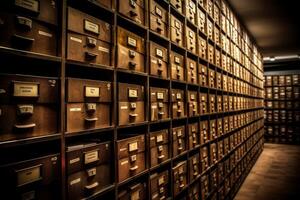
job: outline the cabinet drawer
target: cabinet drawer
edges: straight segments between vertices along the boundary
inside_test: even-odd
[[[183,81],[185,80],[184,65],[184,58],[183,56],[172,51],[170,54],[171,56],[171,61],[170,59],[171,65],[171,78],[174,80],[178,80]]]
[[[210,130],[210,136],[209,136],[211,140],[218,138],[217,137],[216,122],[216,120],[215,119],[211,119],[209,122],[210,124],[210,128],[209,126]]]
[[[188,100],[188,111],[189,117],[196,116],[199,114],[198,109],[198,92],[196,91],[189,91],[187,92]]]
[[[175,8],[176,8],[176,9],[179,13],[183,13],[183,6],[184,4],[183,0],[170,0],[170,4]]]
[[[199,55],[201,58],[206,60],[207,58],[207,41],[203,38],[200,36],[198,36],[199,53]]]
[[[208,79],[207,81],[208,74],[207,67],[205,65],[199,64],[199,78],[200,86],[202,86],[207,87],[208,85]]]
[[[187,81],[190,83],[197,84],[198,82],[197,69],[197,65],[196,61],[193,60],[189,58],[187,58]]]
[[[174,127],[172,130],[173,149],[173,155],[171,156],[176,157],[178,155],[179,155],[187,150],[186,145],[187,147],[186,140],[185,126],[181,126],[179,127]]]
[[[166,48],[157,44],[153,42],[150,42],[150,74],[152,75],[159,76],[165,79],[169,78],[168,77],[168,53]]]
[[[146,199],[146,194],[147,190],[146,183],[138,183],[134,185],[131,185],[125,186],[125,188],[119,191],[118,196],[118,200],[135,200]]]
[[[151,121],[153,121],[167,119],[169,118],[169,96],[168,89],[164,88],[159,88],[151,87],[150,90],[151,111],[150,113]]]
[[[193,53],[195,54],[197,53],[196,44],[197,39],[196,38],[196,33],[188,27],[186,27],[186,42],[187,50],[188,50]]]
[[[190,150],[198,146],[199,144],[200,146],[200,141],[199,124],[197,123],[192,123],[194,124],[189,124],[188,127],[189,144],[189,148]]]
[[[205,172],[209,167],[209,162],[208,153],[208,149],[205,145],[205,147],[203,147],[200,149],[200,153],[201,167],[201,173]]]
[[[200,176],[200,157],[198,153],[194,155],[195,156],[190,157],[188,161],[189,165],[189,181],[190,183],[194,181],[193,180]]]
[[[210,161],[211,165],[217,163],[218,159],[217,149],[217,145],[216,143],[212,143],[211,145],[210,143]]]
[[[168,13],[164,8],[159,5],[153,0],[150,3],[150,29],[165,37],[168,37]]]
[[[178,118],[184,117],[186,116],[185,107],[185,100],[184,91],[179,89],[172,89],[171,99],[172,103],[172,117],[173,119]]]
[[[176,196],[187,186],[187,163],[188,162],[184,161],[179,163],[174,167],[172,169],[172,174],[174,183],[173,186],[173,195]]]
[[[163,130],[159,131],[150,133],[150,166],[153,167],[169,159],[170,158],[169,151],[169,138],[168,130]]]
[[[140,24],[145,25],[145,15],[144,0],[119,0],[119,12],[128,18]]]
[[[192,23],[196,25],[196,3],[192,0],[186,0],[186,15],[187,19],[189,19]]]
[[[169,173],[166,169],[166,171],[160,172],[150,175],[150,182],[151,200],[156,200],[165,199],[169,197],[168,185],[169,183]]]
[[[203,115],[208,113],[209,112],[208,101],[208,94],[206,93],[200,93],[199,98],[200,98],[199,103],[200,101],[200,115]]]

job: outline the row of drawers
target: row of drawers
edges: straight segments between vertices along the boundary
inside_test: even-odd
[[[265,108],[282,109],[298,109],[300,108],[300,104],[299,101],[287,101],[289,100],[283,101],[266,101],[265,99]]]
[[[300,76],[299,74],[295,74],[293,75],[281,75],[265,76],[264,78],[265,86],[286,86],[299,85]]]
[[[300,88],[299,86],[296,86],[292,87],[265,87],[265,98],[270,99],[299,99],[300,97]]]
[[[277,110],[265,110],[265,118],[266,122],[298,122],[300,119],[300,111],[295,111]]]
[[[270,126],[266,125],[265,128],[265,135],[268,136],[275,136],[292,137],[294,135],[299,135],[300,128],[298,126],[294,126],[278,125],[274,125]]]
[[[102,143],[96,143],[84,144],[68,147],[66,157],[66,167],[68,176],[67,181],[67,192],[68,199],[80,199],[88,197],[98,192],[112,183],[111,176],[111,146],[110,142],[104,142]],[[55,154],[7,165],[1,167],[1,176],[6,177],[6,183],[3,187],[4,194],[14,195],[13,198],[27,198],[48,199],[59,198],[59,178],[60,154]],[[201,148],[200,152],[193,155],[186,161],[179,161],[175,163],[170,172],[168,171],[159,170],[150,176],[150,188],[152,199],[159,199],[164,196],[170,196],[169,186],[170,176],[174,182],[173,186],[173,196],[178,195],[188,184],[200,176],[200,172],[201,166],[206,166],[206,162],[201,159],[207,160],[208,154],[207,150]],[[227,159],[223,162],[220,162],[217,169],[211,171],[209,175],[204,175],[200,180],[203,198],[208,195],[210,186],[215,188],[221,181],[227,173],[231,171],[238,162],[245,155],[261,136],[261,132],[254,133],[256,129],[251,129],[251,133],[247,142],[237,148],[235,152]],[[142,190],[146,191],[146,184],[140,184],[126,186],[119,190],[118,199],[139,199],[145,195]],[[128,143],[127,140],[122,140],[117,143],[118,154],[116,158],[121,156],[124,152],[123,148],[128,145],[128,150],[139,151],[134,149],[141,147],[136,147],[134,143]],[[143,167],[141,163],[146,161],[138,162],[139,156],[137,156],[135,162],[137,167]],[[118,168],[119,172],[125,173],[128,171],[124,168]],[[196,196],[193,188],[192,193]],[[122,157],[118,162],[122,162]],[[133,158],[134,154],[129,156]]]

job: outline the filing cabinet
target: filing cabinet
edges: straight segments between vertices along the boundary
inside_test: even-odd
[[[194,84],[198,84],[197,65],[196,61],[193,60],[189,58],[185,59],[187,60],[187,82]]]
[[[200,93],[199,97],[200,99],[200,115],[203,115],[209,113],[208,98],[208,94],[206,93]]]
[[[210,136],[208,130],[209,132],[208,127],[209,129],[208,121],[206,120],[204,121],[200,121],[200,143],[201,145],[209,141],[210,137],[209,139]]]
[[[216,76],[216,72],[214,70],[210,69],[208,69],[208,81],[209,87],[214,88],[215,88]]]
[[[196,24],[196,16],[197,18],[196,11],[196,4],[195,2],[197,1],[191,0],[187,0],[185,1],[186,7],[186,18],[191,21],[195,26]]]
[[[200,148],[200,152],[201,168],[201,173],[205,172],[209,167],[209,158],[208,149],[205,145],[204,147]]]
[[[198,68],[199,74],[199,80],[200,86],[207,87],[208,85],[208,81],[207,79],[208,75],[207,66],[206,66],[202,64],[197,65],[199,66],[199,70]]]
[[[125,83],[118,83],[119,91],[118,95],[119,97],[118,109],[119,115],[119,125],[126,125],[130,123],[137,123],[144,122],[145,120],[145,115],[144,90],[144,86],[140,85],[131,84]]]
[[[173,184],[173,195],[174,197],[178,195],[187,185],[187,162],[185,161],[183,161],[178,163],[172,168]]]
[[[144,57],[145,49],[145,43],[143,38],[131,32],[124,29],[125,28],[118,27],[117,30],[118,39],[117,54],[117,68],[125,69],[130,70],[141,72],[145,72],[145,55]]]
[[[145,25],[145,1],[143,0],[119,0],[119,5],[118,9],[119,13],[120,13],[129,19],[139,24],[144,25]]]
[[[197,116],[198,114],[198,92],[196,91],[187,91],[188,99],[188,111],[189,117]]]
[[[205,175],[201,177],[201,199],[205,199],[208,198],[209,192],[209,180],[207,175]]]
[[[67,59],[70,60],[77,61],[85,63],[92,63],[100,65],[110,66],[112,65],[111,58],[111,25],[108,23],[70,7],[68,9],[68,22],[67,45]]]
[[[159,164],[162,163],[170,158],[169,149],[169,143],[170,145],[169,138],[169,131],[166,129],[164,130],[153,132],[150,133],[150,167],[154,167]]]
[[[198,36],[198,41],[199,49],[198,47],[199,51],[199,57],[205,60],[207,59],[207,41],[203,38],[200,36]]]
[[[166,79],[168,78],[168,55],[167,48],[164,47],[157,44],[158,43],[150,42],[150,74],[156,76]]]
[[[216,95],[212,94],[209,94],[209,112],[211,113],[215,113],[216,111]]]
[[[170,0],[171,7],[172,5],[179,13],[183,13],[184,0]]]
[[[135,183],[127,185],[122,189],[118,192],[118,200],[125,200],[132,199],[130,200],[146,199],[147,190],[147,186],[146,183],[142,182],[138,183]]]
[[[103,189],[108,186],[112,183],[111,174],[111,163],[110,159],[111,155],[111,142],[105,142],[103,143],[94,143],[80,144],[67,147],[66,158],[67,158],[66,162],[68,177],[67,179],[68,183],[68,199],[80,199],[89,197]]]
[[[196,147],[200,145],[200,141],[199,124],[197,123],[191,123],[193,124],[188,124],[188,129],[189,145],[189,150],[191,150]]]
[[[211,143],[210,146],[210,164],[213,165],[211,164],[216,164],[218,160],[217,148],[217,144],[215,143]]]
[[[190,186],[188,193],[188,199],[191,200],[200,200],[200,186],[199,182],[195,182],[192,186]]]
[[[12,13],[8,13],[4,11],[0,13],[1,22],[0,37],[1,37],[0,44],[1,46],[23,50],[46,55],[57,56],[57,37],[55,28],[53,26],[45,25],[44,23],[21,14],[16,15]],[[44,15],[46,21],[51,20],[51,19]],[[49,8],[49,14],[51,13],[50,10],[54,10]],[[19,1],[15,3],[19,3]]]
[[[111,114],[112,104],[112,87],[111,82],[82,79],[69,78],[67,81],[67,97],[66,114],[67,122],[66,126],[69,133],[76,132],[93,129],[106,128],[112,126],[112,118]]]
[[[181,154],[187,150],[187,146],[186,141],[187,143],[186,134],[185,126],[178,126],[180,127],[176,127],[172,128],[172,135],[173,145],[172,150],[173,148],[173,152],[172,156],[175,157]]]
[[[153,121],[169,119],[169,94],[168,89],[164,88],[162,88],[150,87],[150,96],[151,108],[150,113],[151,121]]]
[[[57,133],[58,129],[58,99],[59,97],[58,92],[59,82],[56,78],[20,75],[0,74],[0,86],[1,92],[0,97],[0,109],[1,113],[0,118],[0,141],[4,141],[34,137]],[[45,116],[48,120],[43,120]]]
[[[123,139],[117,141],[117,145],[118,165],[118,181],[121,182],[131,177],[140,173],[146,169],[145,166],[145,140],[144,135],[138,135],[140,136],[135,136]]]
[[[151,1],[150,2],[150,30],[151,30],[159,34],[160,35],[168,38],[169,37],[168,28],[169,27],[168,22],[168,16],[169,18],[168,12],[166,9],[161,6],[154,0],[153,0]]]
[[[171,92],[172,92],[171,96],[172,104],[172,118],[174,119],[184,117],[186,116],[185,107],[185,98],[184,91],[179,89],[172,89]]]
[[[196,154],[189,158],[188,162],[189,168],[189,181],[190,183],[198,177],[200,176],[200,157],[198,152],[197,154]]]
[[[156,200],[165,199],[169,197],[169,171],[165,170],[167,171],[158,172],[150,175],[150,184],[151,198],[152,200]]]
[[[187,26],[186,27],[186,44],[187,50],[195,54],[197,53],[196,44],[197,39],[196,34],[196,32],[192,30],[192,29]],[[192,3],[192,0],[191,1]]]
[[[184,34],[183,29],[183,23],[177,18],[173,15],[171,15],[171,25],[170,29],[171,35],[171,41],[178,45],[182,47],[184,47],[184,43],[183,38]]]
[[[179,54],[174,52],[175,51],[171,51],[170,55],[171,69],[171,78],[174,80],[184,81],[185,79],[185,75],[184,58],[183,56]]]

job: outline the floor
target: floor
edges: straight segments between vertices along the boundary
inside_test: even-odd
[[[264,149],[262,153],[256,163],[253,167],[250,173],[241,187],[234,200],[300,200],[300,145],[270,144],[265,144]]]

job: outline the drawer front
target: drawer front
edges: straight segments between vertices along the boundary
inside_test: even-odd
[[[167,143],[165,144],[158,144],[158,145],[151,148],[150,151],[150,156],[151,154],[150,160],[150,166],[153,167],[169,159],[169,152],[168,147],[169,149],[169,144]]]
[[[200,186],[198,182],[196,182],[196,183],[192,185],[189,189],[188,194],[188,200],[200,200]]]
[[[208,82],[207,77],[208,76],[207,67],[205,65],[199,64],[199,78],[200,86],[208,87],[206,86],[208,86]]]
[[[212,143],[210,146],[210,159],[211,159],[210,163],[213,164],[217,163],[218,159],[217,150],[217,145],[216,143]]]
[[[144,25],[145,23],[145,16],[144,11],[145,13],[144,6],[144,0],[119,0],[119,12],[137,23]]]
[[[199,29],[202,33],[206,34],[206,18],[205,14],[202,10],[198,9],[198,25]]]
[[[205,177],[204,175],[201,179],[201,199],[206,199],[208,197],[209,193],[209,181],[207,175]]]
[[[140,102],[119,102],[119,125],[125,125],[131,123],[137,123],[144,122],[145,120],[145,115],[144,108],[145,110],[145,105],[143,101],[138,101]]]
[[[111,172],[110,170],[111,166],[106,164],[105,165],[101,165],[81,171],[75,173],[68,176],[68,199],[72,200],[75,199],[81,199],[86,198],[100,191],[111,184],[111,178],[110,176]]]
[[[1,114],[0,119],[0,141],[5,141],[10,140],[21,139],[40,136],[53,134],[58,132],[58,110],[56,105],[48,104],[29,104],[23,103],[15,105],[9,105],[5,104],[0,105]],[[46,116],[47,120],[43,120]]]
[[[135,200],[146,199],[146,194],[147,190],[146,183],[138,183],[138,184],[126,186],[124,190],[119,191],[118,196],[118,200]]]
[[[200,93],[199,97],[200,99],[200,115],[207,114],[208,112],[208,95],[205,93]]]
[[[145,72],[145,59],[144,55],[128,48],[121,45],[118,45],[118,49],[117,56],[118,57],[117,62],[117,68],[119,68],[137,71],[140,72]]]
[[[170,0],[170,4],[175,8],[176,8],[176,10],[180,13],[184,12],[183,11],[183,0]]]
[[[136,154],[129,156],[131,157],[126,157],[118,160],[118,181],[121,182],[135,175],[136,175],[145,170],[145,153],[143,152]]]
[[[189,182],[191,182],[195,179],[200,175],[200,158],[199,154],[197,154],[195,155],[190,158],[189,159]]]
[[[169,117],[169,96],[168,89],[162,88],[157,88],[151,87],[150,90],[151,111],[151,121],[166,119],[170,118]]]
[[[216,120],[212,120],[212,119],[208,122],[210,122],[210,128],[209,126],[210,130],[210,139],[212,140],[217,138],[216,122]]]
[[[207,147],[204,147],[200,149],[200,153],[201,165],[201,173],[202,173],[208,169],[209,165],[208,155],[208,151]]]
[[[217,112],[222,112],[223,108],[222,110],[222,103],[223,105],[222,98],[222,97],[223,96],[219,95],[217,97]]]
[[[173,155],[171,156],[175,157],[180,154],[186,151],[186,138],[185,127],[183,126],[179,126],[181,127],[176,127],[172,129],[172,133],[173,147]]]
[[[67,81],[67,101],[70,102],[98,102],[109,103],[111,102],[112,88],[111,82],[103,81],[92,80],[84,79],[68,78]]]
[[[160,17],[154,16],[156,15],[151,14],[150,17],[150,29],[155,32],[165,37],[168,37],[168,27],[167,23],[163,22]]]
[[[199,114],[198,109],[198,97],[197,93],[199,92],[193,91],[188,91],[188,105],[189,113],[189,117],[196,116]]]
[[[211,64],[215,64],[214,59],[214,47],[212,45],[208,44],[208,62],[213,63]]]
[[[168,191],[169,177],[169,173],[166,169],[166,171],[161,172],[150,175],[150,182],[151,200],[158,200],[167,198],[169,195]]]
[[[223,131],[223,120],[224,119],[220,118],[218,119],[217,120],[217,134],[218,136],[222,136],[224,132]]]
[[[23,16],[19,16],[2,12],[0,16],[2,23],[0,33],[1,40],[0,41],[0,45],[2,46],[19,49],[27,51],[55,56],[57,56],[57,44],[56,33],[54,29],[50,27],[46,26],[42,23]]]
[[[185,81],[184,72],[184,60],[183,56],[174,52],[171,52],[171,78],[175,80]]]
[[[194,1],[192,0],[187,0],[186,3],[186,15],[187,19],[189,19],[192,23],[196,25],[196,5]]]
[[[136,155],[136,154],[144,152],[145,148],[145,140],[144,135],[141,135],[137,136],[124,139],[117,141],[118,157],[121,158],[127,158],[132,155]]]
[[[138,52],[142,54],[144,54],[145,48],[145,42],[143,38],[123,28],[119,27],[117,27],[118,40],[118,44],[122,45],[123,46],[134,51],[134,52]],[[133,56],[128,53],[127,55],[129,56]]]
[[[184,92],[183,90],[173,89],[172,90],[172,96],[171,94],[172,102],[172,118],[177,118],[184,117],[186,116],[185,109],[185,99]]]
[[[167,65],[168,59],[168,53],[166,48],[159,45],[153,42],[150,42],[150,74],[152,75],[159,76],[166,79],[168,76],[168,63]]]
[[[197,69],[197,65],[196,61],[193,60],[189,58],[187,58],[187,81],[190,83],[197,84],[198,82]]]
[[[187,165],[186,161],[179,163],[174,167],[173,166],[172,172],[174,184],[173,182],[173,192],[174,196],[177,196],[180,192],[181,191],[187,186]]]
[[[189,133],[188,132],[189,136],[189,148],[190,150],[194,148],[200,144],[199,137],[200,133],[199,135],[199,130],[198,123],[193,123],[195,124],[190,124],[188,125],[189,131],[188,129]]]
[[[223,141],[219,141],[218,144],[218,159],[221,160],[223,158],[224,154],[224,146]]]
[[[111,155],[111,143],[109,142],[102,142],[104,143],[94,144],[88,144],[90,143],[78,145],[73,146],[68,146],[67,148],[66,157],[67,173],[70,174],[80,171],[81,171],[100,165],[109,165],[110,161],[109,159]]]
[[[219,50],[215,49],[215,65],[219,67],[220,65],[221,67],[221,54]]]
[[[222,89],[222,74],[217,72],[216,75],[216,85],[217,89]]]
[[[52,154],[44,157],[36,158],[32,160],[24,161],[10,164],[0,168],[1,172],[0,174],[2,178],[1,184],[2,188],[2,195],[8,196],[12,199],[23,199],[29,196],[35,199],[46,199],[44,200],[58,199],[61,197],[57,191],[59,191],[59,185],[60,180],[58,179],[60,172],[60,158],[59,154]]]
[[[209,141],[208,125],[208,121],[201,121],[200,124],[200,144],[203,144]]]
[[[196,33],[188,27],[186,27],[186,38],[187,50],[188,50],[193,53],[195,54],[197,53],[196,50],[196,41],[197,41],[196,37]]]
[[[110,126],[112,125],[111,114],[111,104],[109,103],[68,103],[66,108],[67,110],[67,117],[66,115],[67,121],[67,132],[75,132],[93,129],[105,128]]]
[[[207,20],[207,34],[209,39],[213,40],[213,24],[208,18]]]
[[[198,36],[199,53],[199,55],[201,58],[206,60],[207,58],[207,41],[203,38],[200,36]]]
[[[81,62],[92,63],[109,66],[111,66],[111,48],[110,44],[96,39],[89,36],[86,36],[74,33],[68,33],[67,38],[68,36],[67,42],[68,40],[67,49],[67,59]]]
[[[119,95],[119,101],[126,102],[133,102],[144,101],[144,86],[140,85],[124,83],[118,83],[119,92],[118,97]]]
[[[110,43],[111,41],[111,25],[95,17],[89,15],[73,8],[69,7],[68,8],[68,30],[82,35],[85,35],[93,37],[99,40],[106,41],[104,42]]]
[[[209,80],[209,87],[214,88],[215,88],[216,76],[215,71],[211,69],[208,69],[208,73],[209,77],[208,82]]]
[[[172,15],[171,16],[171,41],[175,43],[180,46],[183,46],[183,23],[178,19]]]

